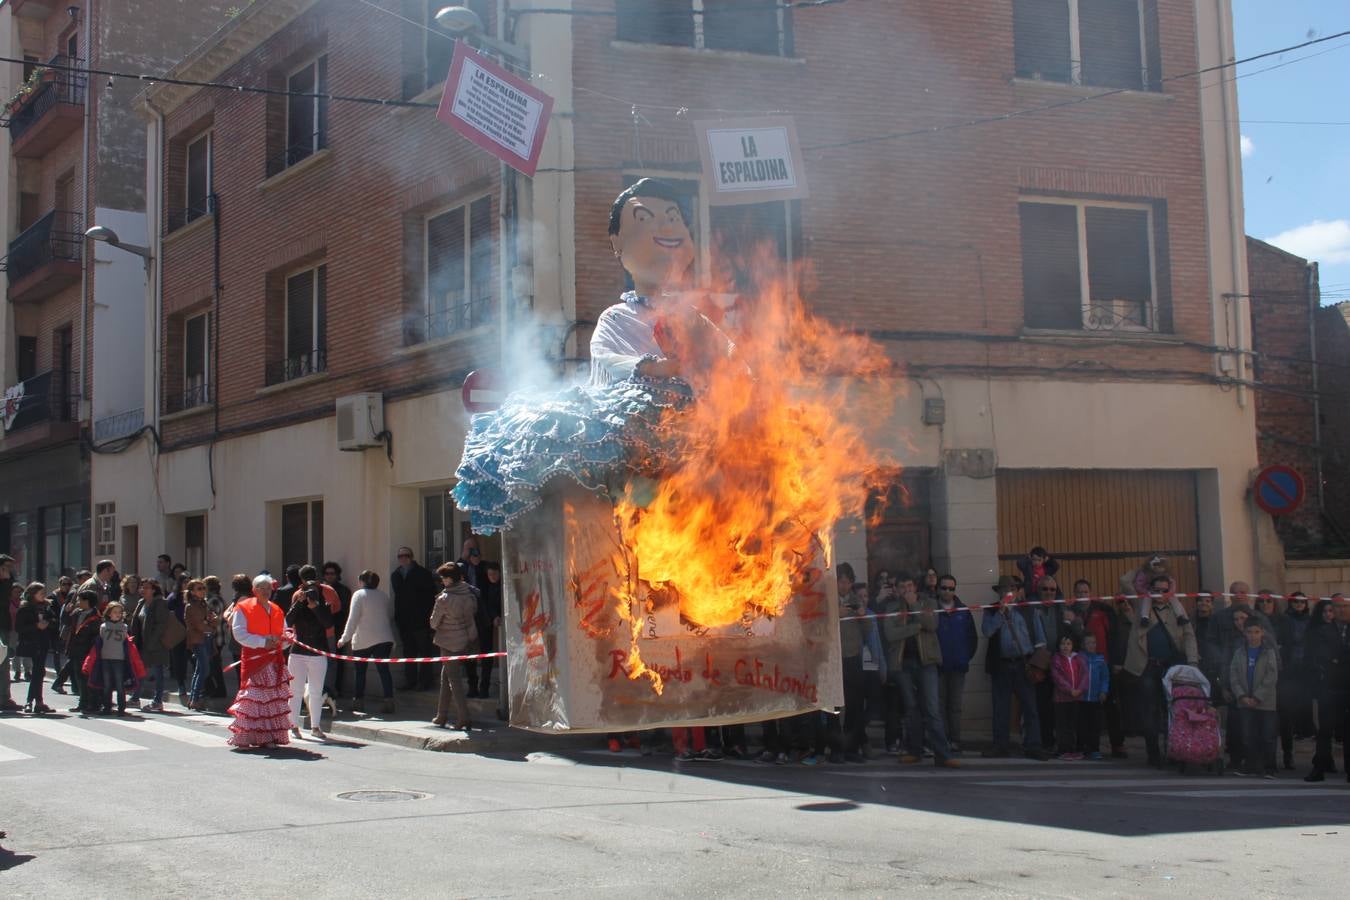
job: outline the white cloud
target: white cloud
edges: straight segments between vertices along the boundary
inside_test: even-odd
[[[1325,263],[1350,263],[1350,219],[1337,219],[1328,221],[1318,220],[1288,230],[1266,239],[1268,243],[1307,259]]]
[[[1254,152],[1254,145],[1251,139],[1246,135],[1240,135],[1240,152],[1243,159],[1250,157]]]

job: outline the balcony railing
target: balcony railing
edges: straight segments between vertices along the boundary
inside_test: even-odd
[[[11,285],[46,265],[57,262],[80,262],[85,241],[83,233],[83,218],[79,213],[54,209],[24,231],[9,245],[7,257],[0,261],[0,270],[8,272]]]
[[[94,441],[99,442],[110,441],[133,434],[144,426],[144,409],[138,408],[97,419],[94,424]]]
[[[4,398],[3,417],[5,433],[11,433],[32,425],[47,422],[77,422],[79,418],[79,399],[71,394],[74,383],[73,373],[59,370],[53,370],[36,375],[22,382],[6,393]]]
[[[267,161],[266,176],[270,178],[295,165],[327,147],[327,135],[324,130],[311,135],[300,138],[298,142],[287,147],[282,151],[276,154]]]
[[[50,112],[62,105],[82,107],[85,99],[86,77],[65,68],[50,68],[51,77],[38,86],[34,92],[19,109],[10,116],[6,124],[10,131],[12,141],[18,141]],[[60,54],[51,59],[47,65],[53,67],[79,66],[84,60]]]
[[[326,349],[319,349],[311,352],[292,356],[268,363],[265,369],[265,378],[267,386],[280,384],[307,376],[326,372]]]
[[[185,208],[170,210],[167,216],[166,225],[166,234],[175,231],[205,216],[214,214],[216,207],[216,195],[210,194]]]
[[[449,337],[493,322],[496,317],[495,297],[487,296],[466,303],[431,312],[425,315],[412,318],[405,323],[404,344],[410,346]]]
[[[169,394],[165,399],[165,414],[172,414],[185,411],[209,404],[211,402],[210,387],[209,383],[203,381],[185,387],[182,391]]]

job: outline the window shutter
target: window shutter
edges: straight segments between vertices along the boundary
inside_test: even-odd
[[[771,55],[779,55],[779,10],[771,4],[746,4],[741,0],[703,0],[704,46],[709,49],[733,50]]]
[[[315,297],[315,313],[316,331],[314,349],[326,352],[326,293],[327,271],[326,265],[320,265],[316,271],[317,283]],[[316,361],[316,369],[319,362]]]
[[[185,372],[186,389],[198,383],[205,375],[207,332],[207,315],[198,315],[187,320],[185,327],[185,343],[186,347]]]
[[[1147,80],[1146,89],[1159,92],[1162,88],[1162,59],[1160,43],[1160,33],[1158,0],[1141,0],[1144,19],[1144,40],[1147,63]]]
[[[1015,74],[1020,77],[1062,82],[1070,82],[1071,74],[1070,62],[1071,48],[1068,0],[1014,0],[1014,34]]]
[[[1117,325],[1152,327],[1152,285],[1148,241],[1148,215],[1146,210],[1088,207],[1085,212],[1090,299],[1094,315],[1110,315],[1105,321],[1106,327]]]
[[[290,277],[287,281],[287,317],[286,328],[287,342],[285,355],[289,359],[307,354],[314,349],[313,308],[314,270],[307,270]]]
[[[427,221],[427,302],[428,312],[442,312],[453,307],[460,307],[465,303],[464,292],[464,207],[457,207]]]
[[[691,0],[616,0],[617,36],[619,40],[680,46],[694,46],[693,6]]]
[[[1019,208],[1022,256],[1024,316],[1027,327],[1055,329],[1080,329],[1082,325],[1081,295],[1076,210],[1072,205],[1022,203]]]
[[[1086,85],[1142,89],[1144,85],[1142,76],[1141,35],[1138,0],[1079,0],[1080,43],[1082,60],[1082,82]]]
[[[490,197],[483,197],[473,202],[469,210],[470,264],[471,293],[470,328],[483,323],[492,318],[495,293],[494,244],[492,232],[492,202]]]

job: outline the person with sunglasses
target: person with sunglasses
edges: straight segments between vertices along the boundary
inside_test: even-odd
[[[1293,744],[1296,737],[1300,740],[1315,736],[1316,730],[1313,720],[1313,694],[1315,678],[1308,641],[1312,618],[1308,597],[1303,592],[1295,591],[1286,598],[1285,612],[1273,618],[1279,652],[1278,714],[1283,766],[1286,770],[1293,770]]]
[[[438,591],[433,573],[415,561],[411,548],[404,546],[397,550],[398,564],[389,577],[393,596],[396,622],[402,643],[402,655],[406,657],[428,657],[437,655],[432,641],[433,631],[428,624]],[[404,664],[404,690],[429,690],[438,682],[434,664],[411,664]]]
[[[952,758],[961,756],[961,726],[965,678],[977,650],[979,640],[973,615],[958,597],[956,580],[951,574],[943,574],[937,578],[937,635],[940,647],[941,661],[939,668],[939,700],[938,705]]]

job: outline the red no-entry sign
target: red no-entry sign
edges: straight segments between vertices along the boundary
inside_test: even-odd
[[[463,404],[467,412],[474,414],[495,410],[499,407],[506,393],[504,389],[505,380],[499,370],[493,369],[474,370],[466,376],[461,393]]]
[[[1299,507],[1305,496],[1305,483],[1303,477],[1294,469],[1286,465],[1273,465],[1260,470],[1253,483],[1254,500],[1261,509],[1274,516],[1288,515]]]

